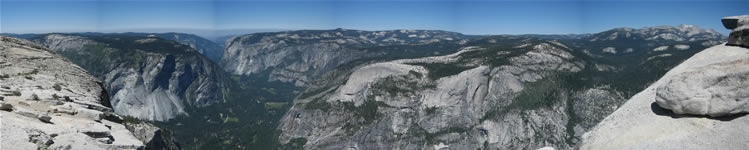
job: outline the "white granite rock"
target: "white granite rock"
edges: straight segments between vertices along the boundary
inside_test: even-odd
[[[76,115],[83,118],[87,118],[96,121],[101,121],[102,118],[104,113],[100,111],[93,110],[85,108],[75,108]]]
[[[749,112],[749,90],[745,89],[749,86],[749,59],[743,59],[734,61],[711,64],[706,66],[694,68],[689,71],[678,74],[671,78],[671,80],[659,86],[656,91],[656,101],[659,106],[669,109],[678,114],[690,114],[716,116],[730,115]]]

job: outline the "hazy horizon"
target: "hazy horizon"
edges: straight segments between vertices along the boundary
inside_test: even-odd
[[[78,31],[53,31],[47,32],[43,31],[37,32],[0,32],[0,33],[11,34],[37,34],[60,33],[84,33],[88,32],[99,33],[126,33],[130,32],[135,33],[184,33],[197,35],[209,39],[218,38],[228,36],[240,35],[257,33],[270,32],[299,31],[297,30],[333,30],[339,28],[313,29],[222,29],[218,30],[206,29],[186,29],[154,28],[145,28],[141,29],[133,29],[101,30],[96,30],[88,31],[84,30]],[[537,33],[528,33],[506,34],[468,34],[460,32],[447,30],[443,30],[441,31],[455,32],[467,35],[538,35],[568,35],[591,34],[602,32],[616,28],[633,28],[631,27],[616,27],[608,29],[594,32],[584,33],[553,33],[549,34]],[[355,30],[370,31],[404,30],[441,30],[439,29],[393,29],[373,30],[342,28],[343,29]],[[729,32],[723,32],[716,29],[712,29],[727,37]],[[673,26],[677,27],[680,25],[664,25],[667,26]],[[705,29],[710,29],[708,28],[699,27]],[[665,26],[663,25],[655,25],[658,26]],[[656,27],[654,26],[646,26],[649,27]]]
[[[449,0],[437,1],[382,1],[348,0],[333,1],[321,0],[304,1],[222,0],[159,0],[151,1],[129,0],[4,0],[0,4],[0,33],[101,32],[178,32],[189,33],[207,37],[216,37],[233,34],[295,30],[323,30],[339,28],[362,30],[387,30],[408,29],[441,30],[463,33],[469,35],[532,34],[578,34],[595,33],[619,27],[639,28],[663,25],[676,26],[683,24],[695,25],[707,29],[712,29],[725,35],[730,31],[723,28],[719,21],[722,17],[749,13],[743,6],[749,5],[749,1],[732,1],[728,0],[708,1],[694,0],[687,3],[671,0],[648,1],[616,0],[583,1],[578,0],[530,1],[496,0],[472,1]]]

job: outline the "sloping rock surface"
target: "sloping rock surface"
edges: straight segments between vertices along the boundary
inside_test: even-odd
[[[695,104],[702,105],[696,107],[699,113],[709,112],[714,109],[705,109],[704,103],[696,102],[707,100],[713,101],[708,106],[714,105],[718,106],[725,99],[740,100],[736,102],[731,102],[743,107],[742,101],[746,100],[745,88],[746,80],[746,64],[749,59],[749,49],[733,46],[718,45],[705,50],[695,55],[670,71],[659,80],[643,91],[635,95],[631,99],[584,136],[582,149],[736,149],[744,149],[749,146],[749,118],[741,115],[722,117],[718,118],[675,114],[669,110],[659,107],[659,103],[655,103],[657,99],[695,99],[688,103],[671,106],[667,104],[662,106],[670,107],[677,112],[693,112],[688,110]],[[734,109],[721,108],[718,110],[741,110],[744,108]],[[691,74],[699,76],[686,77]],[[683,81],[694,79],[697,81]]]

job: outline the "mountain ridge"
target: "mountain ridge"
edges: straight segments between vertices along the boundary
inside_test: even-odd
[[[290,111],[285,115],[279,128],[282,132],[280,141],[288,145],[302,146],[307,149],[378,148],[383,149],[443,147],[462,149],[534,149],[549,146],[561,149],[577,148],[582,134],[613,111],[629,97],[666,71],[700,50],[703,42],[714,43],[725,39],[714,36],[697,40],[659,39],[636,47],[628,54],[612,54],[605,51],[608,43],[623,42],[635,43],[648,38],[621,38],[616,41],[590,41],[585,38],[543,37],[499,35],[472,39],[456,46],[461,50],[449,55],[417,57],[390,60],[386,59],[342,65],[316,81],[296,99]],[[653,31],[653,36],[678,30]],[[653,51],[662,45],[669,45],[666,49]],[[556,67],[571,69],[566,71],[553,69]],[[399,141],[394,144],[383,141]],[[690,45],[685,48],[679,44]],[[591,43],[598,45],[585,46]]]
[[[383,55],[367,52],[366,47],[374,46],[407,45],[415,43],[424,44],[431,44],[444,40],[458,43],[463,39],[462,34],[451,32],[424,30],[364,31],[358,30],[334,29],[336,30],[307,30],[280,32],[259,33],[233,37],[227,41],[225,53],[221,63],[225,71],[240,75],[250,75],[268,72],[270,81],[278,80],[302,86],[312,78],[341,64],[362,57],[368,57],[368,55]]]

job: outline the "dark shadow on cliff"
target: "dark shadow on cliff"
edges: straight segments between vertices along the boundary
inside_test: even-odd
[[[731,44],[727,43],[723,45],[728,46],[735,46],[749,49],[749,46],[739,45],[735,44]]]
[[[726,121],[731,121],[737,118],[739,118],[747,115],[747,113],[737,114],[725,116],[717,117],[706,116],[700,115],[680,114],[677,114],[670,110],[661,107],[655,102],[654,101],[651,105],[651,110],[657,115],[664,116],[668,116],[672,118],[678,119],[679,118],[706,118],[715,120]]]

